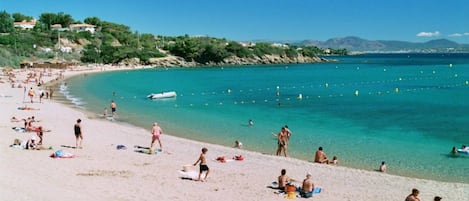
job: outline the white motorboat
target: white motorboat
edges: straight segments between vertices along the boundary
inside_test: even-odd
[[[147,96],[147,98],[154,99],[158,99],[169,98],[176,97],[177,95],[175,91],[170,91],[170,92],[154,93],[151,94]]]

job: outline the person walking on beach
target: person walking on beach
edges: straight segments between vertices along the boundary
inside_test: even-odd
[[[33,103],[33,100],[35,93],[32,87],[31,87],[28,93],[29,98],[30,96],[31,103]]]
[[[159,127],[157,122],[156,121],[153,125],[151,132],[152,136],[152,139],[150,147],[150,151],[154,150],[153,149],[154,142],[157,140],[159,144],[160,148],[161,151],[162,149],[162,145],[160,137],[163,132],[163,130]]]
[[[419,192],[419,190],[414,188],[413,190],[412,188],[412,193],[407,196],[405,200],[406,201],[420,201],[420,198],[418,198]]]
[[[319,147],[315,154],[315,157],[314,162],[319,163],[323,163],[327,164],[329,163],[329,159],[328,159],[326,154],[323,152],[323,148],[321,147]]]
[[[110,106],[112,114],[112,116],[115,116],[116,114],[116,108],[117,106],[115,102],[113,101],[115,100],[112,100]]]
[[[39,99],[40,103],[42,103],[42,99],[44,96],[45,95],[43,90],[41,88],[39,91]]]
[[[210,171],[206,163],[206,154],[208,150],[208,149],[204,147],[201,151],[203,151],[202,152],[199,157],[197,161],[192,165],[196,166],[200,161],[198,180],[196,181],[206,181],[209,173]],[[204,180],[201,180],[201,176],[203,172],[207,172],[205,174]]]
[[[75,148],[82,148],[82,142],[83,138],[81,124],[81,119],[78,119],[76,124],[74,126],[74,132],[76,139],[76,144]]]

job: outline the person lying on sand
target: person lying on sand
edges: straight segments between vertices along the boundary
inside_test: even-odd
[[[24,107],[19,107],[16,109],[21,110],[41,110],[37,108],[33,108],[26,106],[22,106]]]

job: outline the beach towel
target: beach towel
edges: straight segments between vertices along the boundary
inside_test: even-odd
[[[74,155],[68,152],[64,151],[60,149],[56,151],[50,155],[50,157],[55,158],[73,158],[74,156]]]
[[[313,194],[319,194],[322,190],[322,189],[318,187],[313,189]]]
[[[198,172],[194,170],[187,171],[181,170],[179,170],[178,173],[179,173],[179,177],[183,179],[187,179],[196,180],[198,177]]]
[[[21,127],[12,127],[12,129],[18,132],[24,132],[22,133],[26,132],[26,129]]]

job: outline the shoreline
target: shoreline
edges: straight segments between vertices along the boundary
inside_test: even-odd
[[[324,190],[313,199],[321,200],[365,200],[378,199],[387,200],[404,199],[413,187],[421,190],[421,199],[430,200],[437,195],[449,200],[464,200],[469,184],[436,181],[397,176],[365,170],[336,166],[316,164],[298,159],[273,156],[251,151],[242,150],[166,135],[162,138],[166,153],[151,155],[142,154],[131,151],[133,145],[149,146],[149,130],[128,124],[124,125],[100,119],[89,118],[84,112],[56,101],[45,100],[43,104],[34,103],[27,106],[41,108],[37,111],[17,111],[16,106],[22,105],[22,89],[12,90],[8,84],[0,84],[2,92],[11,92],[12,98],[1,98],[2,106],[1,129],[5,134],[1,143],[2,157],[11,164],[1,163],[0,168],[4,179],[0,184],[3,188],[2,193],[7,198],[15,198],[17,191],[25,192],[20,200],[53,200],[67,198],[74,200],[113,200],[117,198],[123,200],[150,200],[155,193],[163,200],[185,200],[189,197],[202,200],[224,199],[229,200],[239,200],[239,195],[243,195],[244,200],[284,200],[283,196],[276,195],[274,190],[266,188],[279,174],[282,168],[287,169],[287,175],[300,181],[306,172],[312,172],[314,182]],[[21,117],[33,115],[44,121],[38,122],[53,131],[45,134],[45,143],[57,149],[64,145],[74,145],[74,139],[70,128],[77,118],[82,118],[84,129],[84,149],[61,148],[74,153],[76,157],[72,159],[50,159],[46,157],[53,151],[32,151],[16,150],[7,146],[16,138],[25,138],[24,134],[20,134],[8,128],[19,124],[8,121],[14,115]],[[183,166],[194,162],[203,146],[208,147],[209,166],[213,170],[207,182],[203,183],[179,179],[177,172]],[[212,160],[218,156],[231,156],[237,154],[243,155],[247,160],[227,163],[219,163]],[[66,77],[81,75],[85,73],[100,72],[101,71],[76,71],[66,72]],[[129,149],[123,151],[114,149],[116,144],[124,143]],[[61,192],[37,194],[51,188],[61,188]],[[90,194],[73,191],[83,184],[87,184],[82,190]],[[184,185],[185,191],[178,190]],[[30,163],[35,164],[34,166],[23,165]]]

